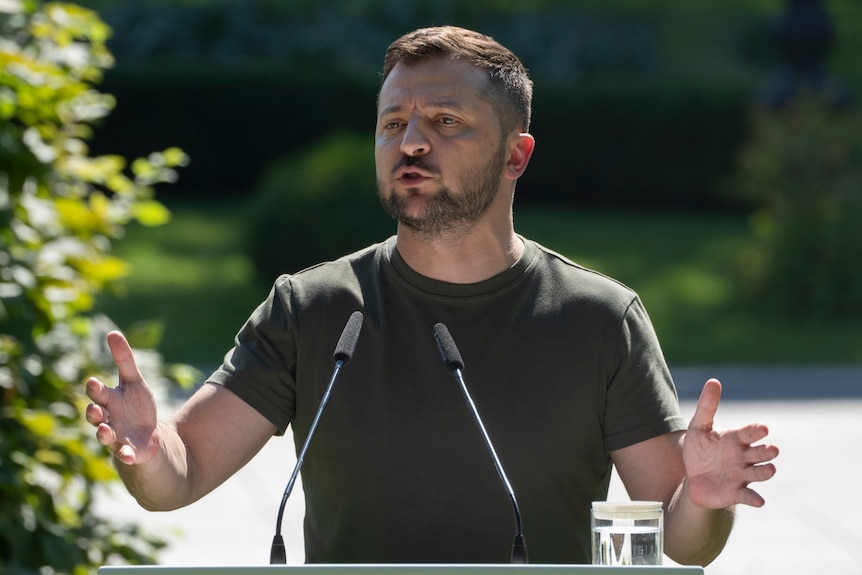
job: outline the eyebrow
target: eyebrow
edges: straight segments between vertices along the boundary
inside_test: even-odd
[[[463,113],[469,112],[469,109],[458,100],[452,99],[443,99],[439,100],[435,100],[422,105],[421,108],[432,109],[442,109],[451,110]],[[396,103],[385,107],[379,111],[378,117],[399,112],[405,108],[400,104]]]

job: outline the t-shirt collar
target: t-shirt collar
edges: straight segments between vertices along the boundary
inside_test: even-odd
[[[410,268],[397,250],[396,236],[392,236],[385,244],[388,258],[396,274],[404,281],[416,289],[436,296],[453,297],[471,297],[488,295],[503,289],[513,284],[523,277],[534,261],[537,250],[534,242],[518,236],[524,242],[524,249],[520,258],[509,268],[498,274],[480,282],[465,284],[454,283],[437,280],[422,275]]]

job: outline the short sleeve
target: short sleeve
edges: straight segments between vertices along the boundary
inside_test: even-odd
[[[605,449],[609,452],[667,433],[686,429],[686,424],[680,412],[676,390],[653,327],[646,311],[639,298],[635,297],[627,308],[620,325],[618,341],[615,347],[616,368],[612,373],[607,389],[605,411]]]
[[[277,280],[265,301],[258,306],[235,337],[234,346],[225,356],[222,364],[209,378],[209,382],[222,385],[234,393],[262,414],[278,428],[279,434],[283,434],[294,416],[295,405],[296,329],[291,316],[289,302],[289,277],[283,276]]]

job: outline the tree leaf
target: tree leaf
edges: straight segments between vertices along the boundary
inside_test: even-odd
[[[165,224],[170,221],[170,211],[162,204],[154,200],[137,203],[134,207],[133,212],[137,221],[144,225],[153,227]]]

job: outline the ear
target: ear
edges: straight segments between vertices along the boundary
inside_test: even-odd
[[[532,155],[535,145],[535,139],[530,133],[519,133],[515,132],[508,137],[507,141],[510,151],[509,156],[505,168],[504,177],[512,180],[516,180],[522,175],[526,168]]]

